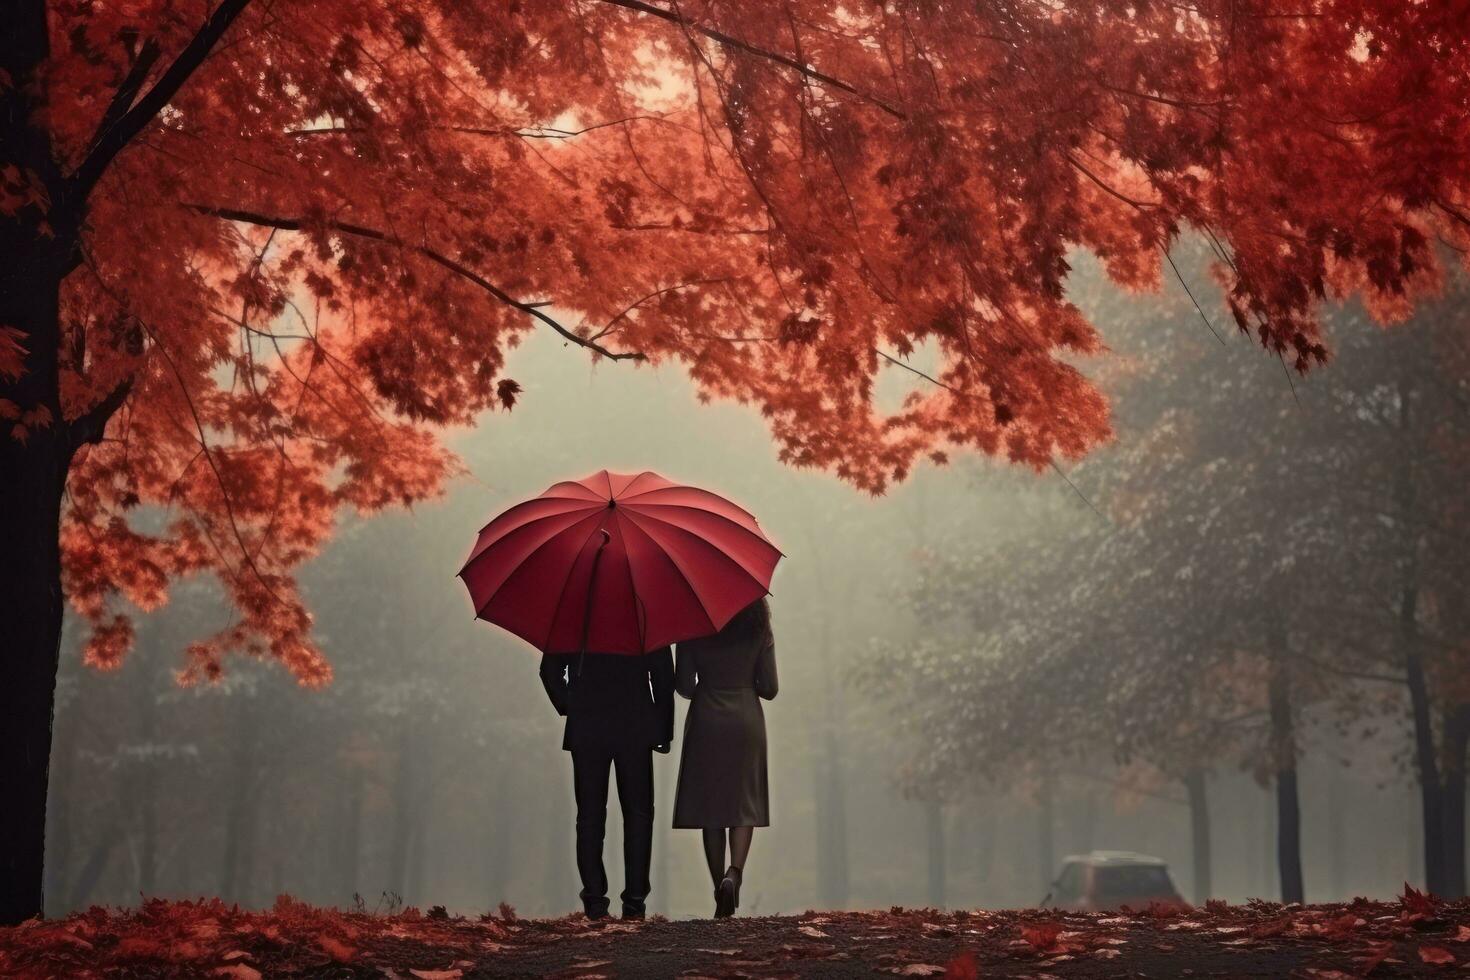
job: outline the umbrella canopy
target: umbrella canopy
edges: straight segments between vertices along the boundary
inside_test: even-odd
[[[478,618],[497,624],[544,651],[640,654],[673,643],[717,632],[740,610],[766,593],[781,553],[766,537],[751,514],[713,492],[672,482],[654,473],[616,474],[603,470],[583,480],[556,483],[539,496],[508,509],[483,528],[459,576],[468,588]]]

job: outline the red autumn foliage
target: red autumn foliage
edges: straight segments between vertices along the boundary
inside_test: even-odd
[[[550,331],[598,358],[676,364],[706,396],[753,403],[768,420],[783,458],[875,490],[957,446],[1036,466],[1086,451],[1109,433],[1103,398],[1073,361],[1101,348],[1095,328],[1066,295],[1069,249],[1091,249],[1122,286],[1154,290],[1170,276],[1167,250],[1189,230],[1208,239],[1237,324],[1300,370],[1327,356],[1315,310],[1325,296],[1360,295],[1385,319],[1399,316],[1443,274],[1432,241],[1466,244],[1467,33],[1457,5],[1331,0],[1304,17],[1233,3],[910,5],[589,3],[464,4],[442,0],[309,4],[144,0],[126,4],[34,3],[0,76],[10,127],[0,161],[0,247],[21,263],[0,301],[0,431],[7,466],[71,466],[63,541],[67,593],[94,627],[88,658],[114,666],[131,642],[116,602],[156,608],[178,576],[214,574],[238,609],[238,621],[189,647],[185,679],[213,678],[226,650],[274,657],[310,684],[329,678],[292,572],[324,542],[343,508],[369,512],[434,496],[457,468],[438,435],[522,394],[503,374],[507,352],[533,331]],[[875,376],[924,348],[936,364],[897,410],[876,405]],[[165,508],[162,523],[136,519],[148,504]]]

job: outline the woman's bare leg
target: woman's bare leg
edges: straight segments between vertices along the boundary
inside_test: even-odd
[[[752,844],[754,827],[733,827],[729,829],[730,857],[730,865],[742,872]]]
[[[725,873],[725,830],[721,828],[704,828],[702,832],[703,842],[706,858],[713,885],[717,888]]]

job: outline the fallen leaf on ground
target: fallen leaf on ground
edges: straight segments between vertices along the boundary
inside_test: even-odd
[[[818,928],[811,926],[801,926],[798,931],[805,935],[815,938],[827,938],[829,934]]]
[[[1062,931],[1061,924],[1054,922],[1044,922],[1022,927],[1021,938],[1034,949],[1041,950],[1047,950],[1056,946],[1058,938]]]
[[[262,976],[259,970],[242,963],[234,963],[229,965],[216,968],[212,972],[213,976],[235,980],[261,980]]]
[[[979,974],[978,965],[973,952],[965,951],[951,960],[946,967],[945,976],[946,980],[978,980]]]
[[[1418,950],[1419,957],[1424,963],[1439,965],[1449,965],[1456,962],[1455,956],[1445,948],[1431,945],[1421,945]]]
[[[918,977],[939,976],[945,975],[946,971],[945,967],[933,964],[909,964],[905,966],[886,968],[886,972],[901,976],[914,976]]]
[[[459,980],[463,975],[463,971],[458,969],[444,970],[430,970],[410,969],[410,974],[420,980]]]
[[[357,956],[357,949],[330,936],[322,936],[318,941],[318,945],[334,960],[340,963],[349,963]]]

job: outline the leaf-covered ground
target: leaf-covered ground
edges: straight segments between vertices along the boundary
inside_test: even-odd
[[[101,909],[0,931],[0,977],[213,977],[230,980],[282,977],[447,980],[480,977],[799,978],[913,976],[1044,978],[1287,977],[1335,980],[1357,977],[1447,976],[1470,968],[1470,902],[1444,904],[1407,889],[1401,900],[1301,907],[1261,903],[1233,906],[1213,902],[1201,910],[1156,908],[1115,914],[1074,914],[1035,910],[996,912],[891,909],[885,912],[808,913],[802,916],[592,924],[580,916],[551,920],[519,920],[510,909],[474,919],[447,916],[439,909],[380,915],[319,909],[283,897],[270,911],[246,912],[217,901],[145,903],[140,909]]]

